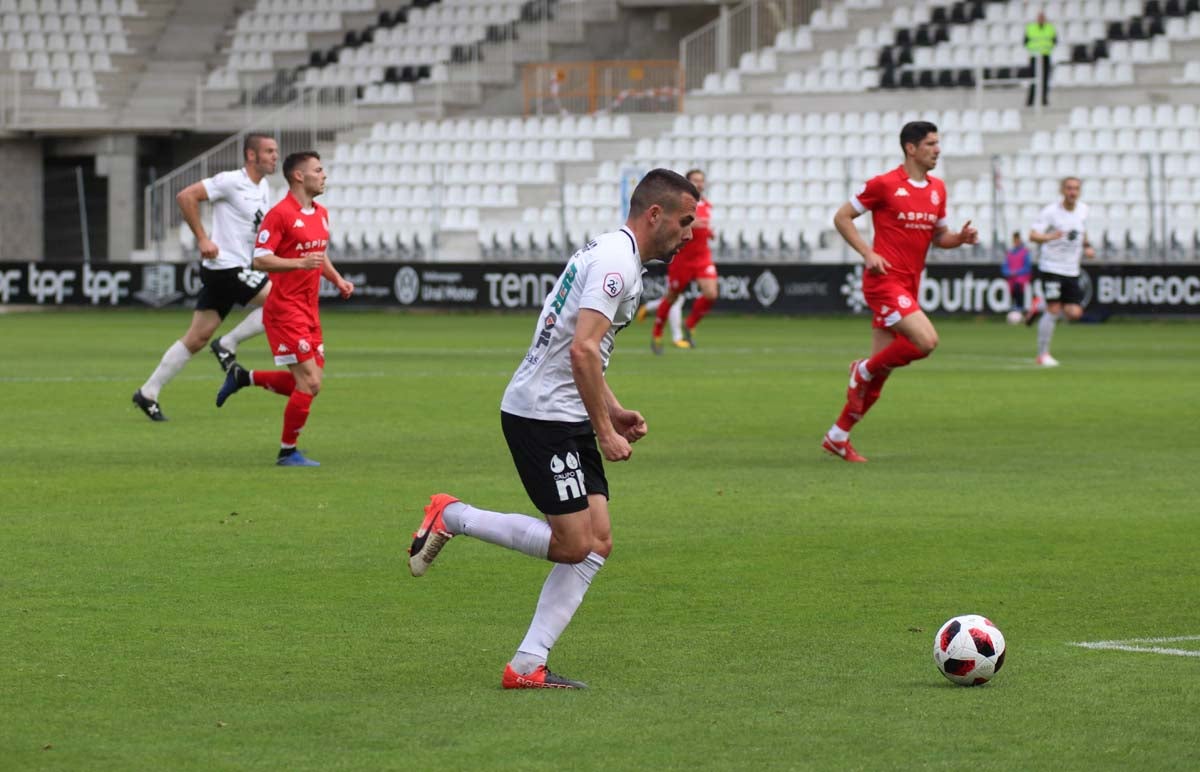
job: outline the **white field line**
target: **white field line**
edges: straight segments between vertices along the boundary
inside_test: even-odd
[[[1150,653],[1189,657],[1200,657],[1200,649],[1194,650],[1173,648],[1158,646],[1152,644],[1170,643],[1190,641],[1200,641],[1200,635],[1146,638],[1071,643],[1070,645],[1085,648],[1099,650],[1112,650]]]

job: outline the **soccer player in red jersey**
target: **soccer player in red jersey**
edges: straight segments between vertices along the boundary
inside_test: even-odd
[[[833,222],[841,236],[864,258],[863,295],[873,313],[872,356],[851,363],[846,403],[835,424],[824,437],[822,449],[847,461],[864,463],[867,459],[856,452],[848,439],[851,429],[876,402],[891,371],[927,356],[937,347],[938,335],[931,321],[918,305],[920,279],[931,243],[944,250],[978,242],[978,234],[968,220],[958,232],[950,232],[946,215],[946,189],[943,181],[928,174],[936,166],[940,150],[937,126],[929,122],[918,121],[906,124],[899,135],[905,163],[895,169],[868,180],[859,193],[837,211]],[[873,246],[868,246],[852,220],[867,211],[872,212],[875,235]]]
[[[705,198],[701,198],[696,207],[696,218],[693,224],[693,237],[668,265],[668,290],[658,303],[652,335],[651,349],[657,354],[662,354],[662,334],[664,324],[676,299],[683,294],[694,279],[698,284],[701,294],[694,302],[692,310],[685,322],[682,340],[675,341],[675,345],[688,350],[694,346],[692,332],[718,299],[718,275],[712,257],[709,241],[713,234],[711,227],[711,203]],[[705,173],[698,169],[691,169],[685,176],[703,196],[705,187]]]
[[[253,268],[271,273],[273,289],[264,306],[263,322],[276,365],[287,365],[288,370],[248,371],[237,364],[231,367],[215,401],[219,408],[238,389],[253,385],[288,397],[277,464],[281,466],[319,466],[318,462],[304,457],[296,447],[298,436],[306,423],[314,397],[320,392],[325,357],[318,305],[321,276],[329,280],[346,299],[354,292],[354,284],[342,278],[325,253],[329,242],[328,210],[313,200],[325,190],[326,174],[316,151],[303,151],[287,156],[282,169],[291,192],[266,214],[260,227],[253,262]]]

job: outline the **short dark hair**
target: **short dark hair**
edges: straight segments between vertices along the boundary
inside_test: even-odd
[[[675,211],[677,196],[686,193],[699,201],[700,193],[691,182],[676,172],[658,167],[648,172],[636,186],[631,199],[629,213],[631,217],[639,216],[652,206],[657,204],[667,211]]]
[[[1017,239],[1021,239],[1022,235],[1020,231],[1014,231],[1012,234],[1013,238]]]
[[[913,121],[904,125],[900,133],[900,143],[903,151],[907,144],[920,144],[929,133],[938,133],[938,128],[934,123],[927,121]]]
[[[690,181],[690,178],[695,174],[699,174],[706,177],[704,170],[698,168],[694,168],[688,170],[683,176]]]
[[[248,160],[248,155],[252,150],[256,153],[260,151],[261,143],[265,140],[274,140],[274,136],[261,132],[251,132],[245,135],[242,146],[243,154],[243,160]]]
[[[298,165],[309,159],[321,160],[317,151],[309,150],[292,153],[284,159],[283,170],[283,174],[286,182],[291,183],[291,175]]]

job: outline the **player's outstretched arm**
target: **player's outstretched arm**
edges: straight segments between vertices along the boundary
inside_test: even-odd
[[[353,293],[355,286],[352,282],[345,280],[336,269],[327,255],[322,268],[323,276],[337,287],[340,293],[343,298],[349,298]]]
[[[640,412],[624,408],[619,402],[605,379],[603,382],[606,393],[606,397],[610,418],[614,429],[625,438],[628,442],[633,443],[646,436],[648,429],[644,418]]]
[[[978,233],[969,219],[957,233],[951,233],[948,228],[938,229],[935,233],[934,242],[937,247],[943,249],[952,249],[967,244],[978,244]]]
[[[209,199],[208,194],[203,182],[197,182],[181,190],[176,196],[177,204],[184,220],[188,225],[196,239],[197,246],[203,259],[213,259],[218,256],[219,248],[209,237],[203,226],[200,213],[200,202]]]
[[[600,345],[612,322],[601,312],[588,308],[581,308],[570,352],[570,357],[573,376],[605,459],[614,462],[628,459],[632,452],[629,441],[616,430],[609,409],[609,396],[611,392],[605,383]]]
[[[849,245],[864,258],[865,268],[870,272],[876,274],[886,274],[890,264],[886,259],[876,253],[865,241],[852,221],[861,214],[848,202],[841,206],[835,214],[833,222],[838,232]]]
[[[273,253],[258,254],[253,258],[252,265],[256,270],[272,273],[281,273],[295,270],[321,268],[326,259],[324,253],[307,255],[298,259],[281,258]]]

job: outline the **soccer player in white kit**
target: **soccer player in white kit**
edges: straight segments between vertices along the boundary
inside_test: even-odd
[[[160,391],[210,339],[235,304],[256,307],[233,330],[212,344],[212,350],[224,372],[234,364],[237,344],[263,332],[262,305],[271,287],[267,274],[252,270],[251,265],[259,224],[271,205],[269,184],[266,178],[276,171],[279,150],[275,139],[263,134],[249,133],[243,141],[244,166],[238,170],[223,172],[186,187],[176,197],[182,215],[194,234],[202,258],[201,271],[202,287],[189,328],[183,337],[169,347],[146,383],[134,393],[132,400],[152,421],[167,421],[158,402]],[[201,221],[199,202],[211,200],[213,208],[213,231],[210,239]]]
[[[1030,241],[1041,245],[1035,278],[1040,280],[1044,297],[1044,311],[1035,300],[1026,324],[1030,324],[1041,314],[1038,324],[1038,353],[1035,361],[1040,367],[1057,367],[1059,363],[1050,353],[1050,343],[1057,321],[1063,316],[1072,321],[1078,320],[1082,315],[1083,293],[1079,282],[1081,258],[1093,259],[1096,253],[1087,240],[1086,229],[1088,206],[1080,201],[1081,181],[1074,176],[1062,179],[1061,188],[1062,200],[1043,208],[1031,229]]]
[[[530,628],[502,675],[503,688],[586,688],[583,683],[554,674],[545,667],[548,653],[568,624],[613,547],[604,463],[628,460],[632,444],[646,435],[648,426],[640,413],[623,407],[604,380],[617,332],[632,322],[641,295],[643,264],[655,259],[669,261],[690,238],[699,192],[685,177],[663,168],[650,171],[634,190],[625,227],[602,235],[572,256],[545,301],[528,350],[505,391],[501,406],[501,426],[526,493],[546,519],[481,510],[445,493],[433,495],[409,551],[411,574],[421,577],[450,538],[463,534],[556,563],[543,587]]]

